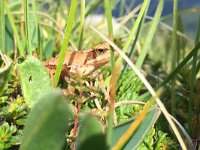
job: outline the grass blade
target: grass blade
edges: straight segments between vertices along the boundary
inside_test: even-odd
[[[19,34],[18,36],[17,30],[15,26],[14,21],[12,17],[9,9],[7,3],[7,1],[5,0],[4,3],[5,1],[4,5],[5,3],[5,9],[8,16],[9,21],[13,31],[15,39],[16,39],[17,47],[18,47],[20,56],[24,56],[24,53],[22,45],[20,41]]]
[[[37,10],[37,6],[35,0],[32,0],[32,2],[34,13],[35,22],[36,32],[37,37],[38,41],[39,56],[40,60],[42,60],[42,47],[41,42],[40,31],[39,22]]]
[[[112,144],[110,142],[112,138],[113,121],[114,108],[115,98],[116,83],[118,78],[118,72],[119,74],[117,67],[119,67],[120,66],[115,66],[114,50],[111,46],[111,52],[110,50],[111,58],[111,69],[112,73],[111,86],[112,87],[110,92],[111,94],[111,96],[110,101],[111,101],[110,105],[110,109],[109,114],[107,118],[108,118],[107,137],[107,142],[110,144],[108,145]],[[104,6],[107,23],[108,31],[108,35],[113,41],[113,33],[112,16],[112,12],[111,1],[105,0],[104,1]]]
[[[104,6],[106,18],[107,19],[108,31],[109,36],[113,36],[113,32],[112,19],[112,14],[111,1],[104,0]]]
[[[194,95],[195,85],[197,70],[197,59],[198,51],[196,51],[193,56],[192,65],[192,71],[190,83],[189,101],[189,109],[188,122],[189,128],[190,130],[193,128],[190,128],[192,124],[191,125],[192,121],[193,111]],[[199,42],[200,32],[200,16],[199,18],[197,32],[196,36],[195,45]]]
[[[95,1],[97,0],[93,0],[93,1],[88,4],[90,5],[87,5],[86,9],[85,18],[98,7],[99,7],[102,2],[101,0]],[[80,21],[79,17],[78,20],[75,24],[73,28],[73,31],[76,30],[77,26],[78,27],[80,23],[79,19]]]
[[[172,39],[172,44],[171,59],[171,68],[173,71],[176,67],[177,61],[176,62],[177,58],[177,17],[178,1],[176,0],[174,0],[173,13],[173,24]],[[174,111],[176,107],[175,89],[175,78],[172,78],[171,83],[171,111],[173,116],[175,116],[175,112]]]
[[[119,11],[119,17],[123,17],[122,16],[124,12],[124,10],[125,0],[120,0],[119,4],[120,2]]]
[[[154,16],[153,23],[152,21],[152,25],[146,39],[146,41],[143,48],[142,52],[140,54],[136,63],[136,66],[140,69],[143,63],[148,51],[150,48],[151,43],[153,39],[155,33],[160,19],[160,15],[161,16],[164,4],[164,0],[160,0],[158,5],[157,8],[156,12]]]
[[[61,48],[61,50],[58,61],[58,65],[56,69],[56,71],[54,77],[54,84],[55,88],[57,86],[60,75],[62,68],[62,64],[63,64],[66,53],[67,48],[69,43],[69,38],[71,33],[74,20],[75,12],[76,14],[77,4],[77,0],[73,0],[72,2],[71,0],[71,4],[69,14],[69,18],[68,18],[66,30],[63,41]]]
[[[0,49],[4,54],[5,52],[5,22],[4,7],[4,0],[1,0],[0,3],[0,34],[1,32],[0,41]]]
[[[24,3],[25,1],[24,6],[24,15],[25,19],[24,17],[25,22],[25,26],[26,40],[26,44],[27,52],[30,56],[32,52],[31,51],[31,40],[30,29],[29,14],[29,0],[25,0]]]
[[[135,48],[136,43],[138,38],[139,38],[141,29],[144,22],[147,11],[146,11],[144,15],[145,16],[143,16],[138,28],[137,32],[135,36],[135,38],[131,47],[130,54],[129,52],[129,57],[131,60],[134,55],[136,49]],[[123,69],[121,74],[123,74],[128,68],[128,64],[126,63],[124,68]]]
[[[105,15],[106,15],[108,30],[108,35],[112,40],[113,38],[113,32],[112,17],[112,12],[111,1],[105,0],[104,1]],[[111,47],[111,70],[113,70],[115,62],[114,53],[113,49]]]
[[[132,29],[126,42],[124,45],[123,49],[121,50],[124,52],[126,52],[131,43],[134,38],[139,27],[140,23],[142,19],[142,18],[147,10],[149,6],[150,1],[149,0],[145,0],[142,5],[141,9],[135,22],[133,27],[132,28]],[[117,61],[119,62],[123,60],[122,59],[120,56]]]
[[[78,48],[80,51],[82,46],[83,40],[83,34],[84,26],[85,12],[85,0],[81,0],[81,11],[80,26],[80,36]]]

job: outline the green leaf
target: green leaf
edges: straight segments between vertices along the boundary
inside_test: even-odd
[[[80,128],[79,129],[77,138],[75,143],[76,149],[80,150],[95,149],[104,150],[108,149],[108,147],[106,143],[106,136],[103,132],[103,127],[99,121],[93,116],[90,114],[88,114],[81,120],[80,124]]]
[[[5,65],[1,67],[0,65],[0,93],[1,95],[2,91],[7,83],[11,68],[12,64],[9,58],[5,55],[1,53],[1,50],[0,53],[0,60],[1,62],[2,60]]]
[[[56,150],[61,150],[63,147],[66,141],[66,137],[65,136],[68,126],[69,121],[71,118],[71,112],[68,105],[67,101],[64,99],[62,95],[55,92],[47,92],[47,94],[38,101],[31,110],[26,123],[22,139],[22,143],[20,147],[20,150],[51,150],[49,149]]]
[[[21,64],[18,65],[18,70],[19,72],[22,89],[23,94],[25,98],[25,102],[28,104],[32,105],[47,91],[52,90],[51,83],[49,76],[45,68],[41,62],[39,60],[32,56],[28,56],[26,60]]]
[[[134,134],[128,142],[124,148],[124,150],[135,149],[136,149],[143,140],[145,136],[148,132],[157,119],[157,118],[160,113],[160,112],[157,107],[153,107],[153,108],[146,116],[144,120],[140,125]],[[112,145],[114,146],[123,134],[125,133],[132,123],[133,120],[132,120],[130,121],[129,121],[120,125],[115,128],[114,127],[113,134],[113,138]]]

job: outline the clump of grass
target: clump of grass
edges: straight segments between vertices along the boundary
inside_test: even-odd
[[[74,17],[76,12],[77,4],[77,0],[73,0],[75,1],[72,1],[69,13],[69,16],[66,29],[66,33],[65,31],[63,42],[61,47],[60,56],[58,60],[58,64],[56,70],[54,78],[54,84],[55,88],[57,86],[60,75],[62,68],[62,64],[63,64],[66,53],[66,51],[68,46],[70,35],[71,33],[74,20]]]
[[[193,147],[191,140],[186,131],[180,124],[181,120],[179,114],[179,109],[185,110],[186,107],[188,111],[187,121],[184,121],[188,126],[187,130],[192,134],[192,116],[197,113],[194,107],[195,91],[198,91],[195,83],[200,66],[200,62],[198,59],[198,50],[200,46],[199,40],[200,22],[198,25],[198,30],[196,36],[195,47],[191,50],[185,50],[184,54],[180,48],[188,49],[186,42],[181,43],[180,40],[191,41],[183,32],[183,30],[177,20],[181,18],[181,14],[178,10],[178,1],[174,0],[173,19],[173,26],[170,28],[160,21],[162,12],[164,5],[164,0],[160,0],[153,18],[146,15],[151,1],[146,0],[140,5],[136,7],[139,11],[136,16],[132,11],[127,8],[123,8],[124,0],[120,0],[120,15],[122,23],[119,34],[115,36],[115,25],[113,19],[118,23],[113,17],[112,13],[114,2],[108,1],[93,1],[89,3],[83,0],[79,4],[77,0],[71,1],[70,5],[62,1],[49,3],[32,1],[24,0],[24,14],[18,13],[21,4],[17,3],[12,5],[6,1],[0,1],[0,30],[2,34],[0,38],[0,49],[8,54],[12,59],[17,58],[18,62],[28,59],[26,55],[36,55],[40,60],[60,54],[58,60],[54,77],[54,87],[67,87],[66,83],[61,81],[60,77],[66,52],[69,48],[80,49],[88,48],[95,43],[106,41],[111,45],[111,59],[110,68],[105,66],[101,71],[103,76],[100,81],[96,79],[92,81],[93,88],[90,87],[88,81],[80,80],[73,82],[79,95],[67,96],[73,103],[81,103],[80,108],[75,108],[81,115],[86,110],[97,110],[101,119],[103,120],[103,124],[90,120],[93,125],[98,124],[98,127],[106,131],[105,141],[108,146],[115,145],[111,142],[113,138],[112,134],[117,132],[113,128],[113,124],[121,121],[118,115],[127,113],[126,109],[122,110],[114,108],[123,105],[143,104],[147,103],[145,107],[139,106],[137,111],[132,107],[123,121],[132,117],[136,114],[139,114],[140,122],[137,118],[133,124],[133,131],[130,136],[123,133],[127,140],[122,140],[121,144],[117,145],[117,148],[127,146],[130,139],[134,138],[138,134],[133,134],[134,131],[140,131],[139,127],[145,124],[154,131],[156,132],[152,126],[156,120],[151,117],[151,123],[148,122],[148,112],[152,113],[158,104],[159,109],[155,115],[160,117],[160,109],[166,118],[178,140],[182,149],[186,149],[186,145],[177,128],[178,126],[184,134],[189,144],[189,147]],[[11,131],[8,135],[11,142],[14,137],[14,133],[20,136],[20,130],[16,127],[23,128],[26,115],[30,108],[23,106],[24,101],[19,101],[19,99],[23,100],[24,97],[19,90],[21,86],[16,73],[16,68],[14,63],[14,69],[6,70],[12,77],[4,79],[9,83],[5,85],[4,92],[0,99],[0,104],[3,108],[7,108],[7,103],[18,101],[17,105],[13,105],[11,117],[7,118],[5,113],[0,112],[1,117],[6,121],[0,121],[1,124]],[[167,30],[168,37],[167,41],[172,41],[172,45],[166,42],[159,48],[170,47],[171,60],[169,60],[167,52],[164,52],[165,60],[158,60],[162,63],[157,68],[156,59],[150,54],[157,54],[153,42],[159,40],[161,42],[166,39],[156,39],[161,25]],[[93,11],[102,6],[105,10],[105,14],[102,14],[102,18],[106,17],[106,23],[104,22],[100,25],[107,24],[107,30],[106,35],[99,32],[96,27],[89,28],[84,24],[87,17],[94,14]],[[5,44],[6,38],[10,33],[5,29],[6,21],[5,21],[4,7],[12,30],[14,39],[12,42],[17,45],[12,50],[6,51]],[[177,94],[182,87],[190,91],[188,105],[179,102]],[[170,93],[165,97],[159,98],[154,90],[161,88],[165,89],[163,93],[168,93],[167,88],[169,84],[171,88]],[[152,147],[159,147],[167,136],[163,131],[156,145],[149,143]],[[129,95],[130,100],[117,101],[120,96],[119,92]],[[189,72],[191,81],[184,81],[186,74],[182,72],[183,68]],[[156,80],[156,85],[149,83],[155,83],[150,77],[160,78],[159,74],[161,69],[163,75],[161,80]],[[75,135],[72,136],[67,132],[69,143],[75,143],[74,139]],[[138,146],[142,141],[144,136],[147,132],[139,132],[141,138],[137,142]],[[151,97],[155,99],[157,105],[147,105]],[[119,58],[115,61],[113,52],[115,50],[120,54]],[[133,78],[137,78],[137,88],[132,87]],[[32,84],[33,80],[34,76],[29,76],[27,85]],[[161,102],[162,99],[171,99],[170,104]],[[1,61],[0,80],[5,72],[1,70],[3,64]],[[176,119],[169,114],[166,108],[171,108],[172,114]],[[92,97],[84,98],[85,91]],[[142,87],[145,92],[144,94],[138,94]],[[87,116],[84,123],[80,122],[80,126],[85,123],[89,122]],[[17,142],[12,142],[8,147],[12,147]],[[25,26],[25,29],[20,28],[18,23]],[[157,134],[150,133],[151,138]],[[112,85],[110,90],[109,84],[110,79]],[[145,18],[151,18],[146,23]],[[110,103],[110,113],[107,109]],[[124,77],[127,72],[129,72],[128,76]],[[24,15],[24,19],[18,20]],[[122,82],[123,77],[127,79]],[[133,98],[140,101],[133,101]],[[38,40],[34,44],[34,39]],[[169,67],[171,72],[167,72]],[[19,54],[15,53],[18,49]],[[84,88],[85,84],[89,87]],[[54,9],[48,9],[49,6]],[[34,26],[34,32],[31,31]],[[105,100],[111,100],[109,103]],[[8,124],[14,124],[14,127]],[[34,17],[30,16],[34,13]],[[128,53],[128,57],[124,53]],[[118,66],[117,70],[114,66]],[[183,104],[183,108],[179,107]],[[82,14],[79,17],[78,13]],[[27,78],[22,81],[27,81]],[[145,36],[143,32],[145,29]],[[133,71],[131,73],[130,67]],[[118,77],[120,81],[118,84]],[[133,1],[130,5],[134,4]],[[127,23],[123,22],[124,19]],[[176,128],[175,123],[178,125]],[[120,88],[120,90],[115,89]]]

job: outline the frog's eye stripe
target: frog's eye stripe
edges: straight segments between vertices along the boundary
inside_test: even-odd
[[[88,61],[96,59],[96,58],[98,54],[96,51],[97,50],[90,52],[87,56],[85,63]]]

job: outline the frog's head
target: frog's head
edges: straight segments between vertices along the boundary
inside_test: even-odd
[[[85,64],[91,66],[95,66],[95,70],[96,70],[104,65],[110,61],[111,57],[111,50],[110,45],[106,42],[101,44],[100,44],[88,50],[88,53]],[[114,57],[117,58],[118,56],[118,52],[114,50]]]

